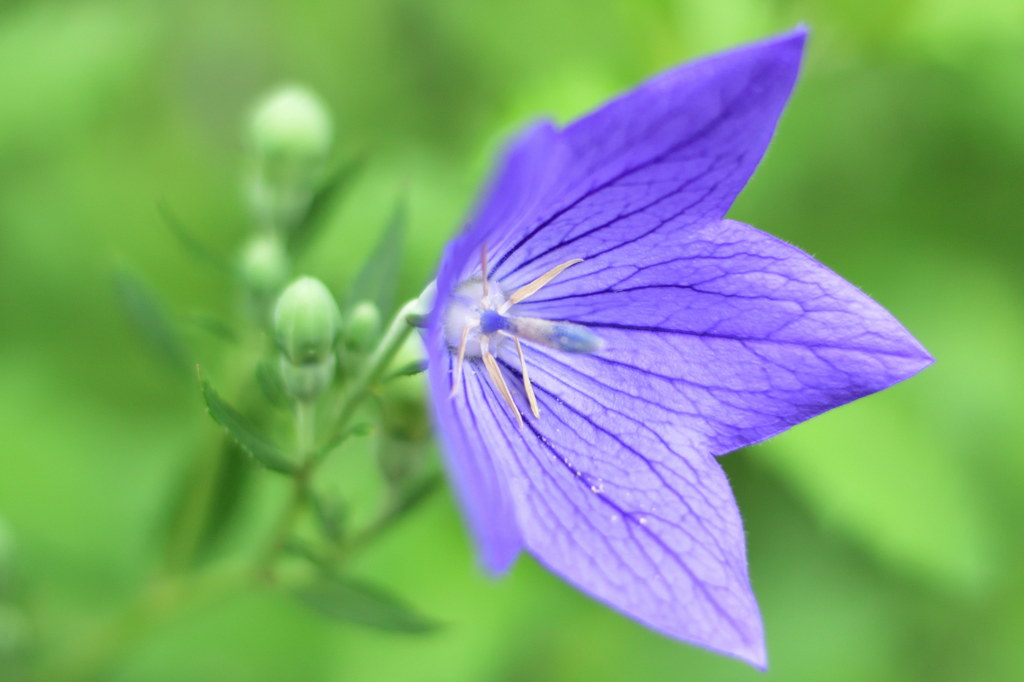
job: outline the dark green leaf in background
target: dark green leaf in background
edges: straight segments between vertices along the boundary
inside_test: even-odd
[[[356,303],[363,300],[373,302],[386,318],[394,306],[399,278],[403,248],[408,220],[408,211],[404,198],[400,198],[397,202],[392,214],[373,251],[360,270],[348,291],[341,311],[347,314]]]
[[[305,217],[288,234],[288,246],[291,251],[297,252],[309,245],[326,223],[326,218],[329,212],[350,188],[353,182],[360,174],[366,163],[365,157],[357,156],[340,165],[313,196]]]
[[[161,221],[177,240],[182,249],[196,260],[210,266],[219,271],[228,271],[228,266],[224,258],[196,238],[173,211],[165,204],[161,202],[157,206],[158,211]]]
[[[328,617],[354,624],[394,632],[417,634],[428,633],[440,627],[438,623],[411,610],[404,602],[381,588],[349,578],[325,578],[315,584],[296,590],[294,595],[305,605]]]
[[[118,298],[128,318],[132,322],[145,344],[156,356],[174,369],[184,372],[188,370],[190,360],[184,344],[179,334],[161,303],[142,281],[126,269],[119,269],[115,274],[115,285]]]

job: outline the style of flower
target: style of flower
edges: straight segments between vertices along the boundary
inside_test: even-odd
[[[906,379],[933,362],[928,353],[889,313],[853,286],[799,249],[724,215],[761,159],[797,77],[806,34],[800,30],[682,66],[663,74],[562,129],[543,121],[527,129],[510,146],[484,199],[463,233],[447,247],[436,281],[436,298],[425,332],[434,417],[445,449],[446,464],[486,568],[494,574],[506,571],[523,548],[576,587],[657,631],[766,667],[762,621],[750,586],[740,513],[716,456],[764,440],[803,420]]]

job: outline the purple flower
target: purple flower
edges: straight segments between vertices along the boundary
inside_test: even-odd
[[[435,421],[446,449],[446,463],[487,570],[505,572],[522,548],[583,591],[656,630],[764,667],[766,660],[760,614],[750,586],[740,514],[716,456],[764,440],[803,420],[906,379],[933,362],[931,357],[891,315],[859,290],[797,248],[724,215],[763,155],[798,73],[806,32],[801,30],[672,69],[562,129],[540,121],[513,142],[469,225],[444,253],[426,335]]]

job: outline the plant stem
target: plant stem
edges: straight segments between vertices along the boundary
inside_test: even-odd
[[[324,460],[323,453],[316,457],[315,418],[315,404],[300,401],[296,405],[296,420],[297,446],[300,468],[293,478],[292,494],[272,534],[271,539],[257,560],[256,567],[257,575],[264,578],[272,577],[273,564],[286,543],[296,521],[309,498],[309,483],[317,467]],[[408,322],[408,316],[418,309],[418,300],[414,299],[407,302],[396,314],[378,345],[362,369],[354,378],[347,391],[336,416],[333,427],[336,436],[343,434],[358,407],[385,373],[392,360],[412,329]]]
[[[349,421],[362,401],[381,379],[393,359],[413,328],[408,321],[409,316],[416,313],[419,307],[419,299],[412,299],[404,304],[392,320],[380,342],[359,373],[353,379],[341,403],[334,421],[333,429],[336,436],[341,435],[348,426]],[[313,462],[314,467],[320,462]]]
[[[316,406],[312,401],[299,400],[295,405],[296,457],[300,465],[292,479],[292,488],[289,500],[271,535],[270,540],[256,562],[257,577],[272,578],[273,565],[280,552],[284,547],[293,528],[308,500],[308,492],[309,480],[312,472],[311,463],[316,441],[315,426]]]

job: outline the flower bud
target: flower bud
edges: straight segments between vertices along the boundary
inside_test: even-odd
[[[371,348],[380,331],[381,319],[380,313],[376,305],[369,301],[361,301],[354,306],[347,322],[345,340],[347,346],[359,352],[366,352]]]
[[[333,139],[333,126],[327,110],[316,96],[306,88],[293,85],[276,90],[259,103],[252,116],[249,133],[253,150],[253,166],[248,188],[248,196],[252,211],[264,225],[278,231],[292,230],[307,213],[314,193],[321,180],[322,172]]]
[[[323,283],[313,277],[301,277],[290,284],[278,298],[273,315],[273,327],[277,345],[288,360],[295,365],[325,362],[333,356],[333,349],[338,337],[340,322],[340,314],[331,293]]]
[[[330,148],[333,136],[333,126],[329,113],[318,97],[309,89],[299,85],[289,85],[272,92],[259,102],[252,115],[250,126],[251,139],[257,153],[270,158],[286,159],[296,161],[319,160],[326,156]]]
[[[264,233],[253,236],[242,249],[239,265],[240,275],[247,288],[259,296],[271,296],[279,291],[288,280],[290,265],[288,256],[279,236],[273,233]]]
[[[287,393],[297,400],[306,402],[314,400],[330,386],[334,377],[336,366],[336,356],[330,355],[324,361],[299,364],[293,364],[287,357],[282,355],[279,359],[279,368],[282,382]]]

